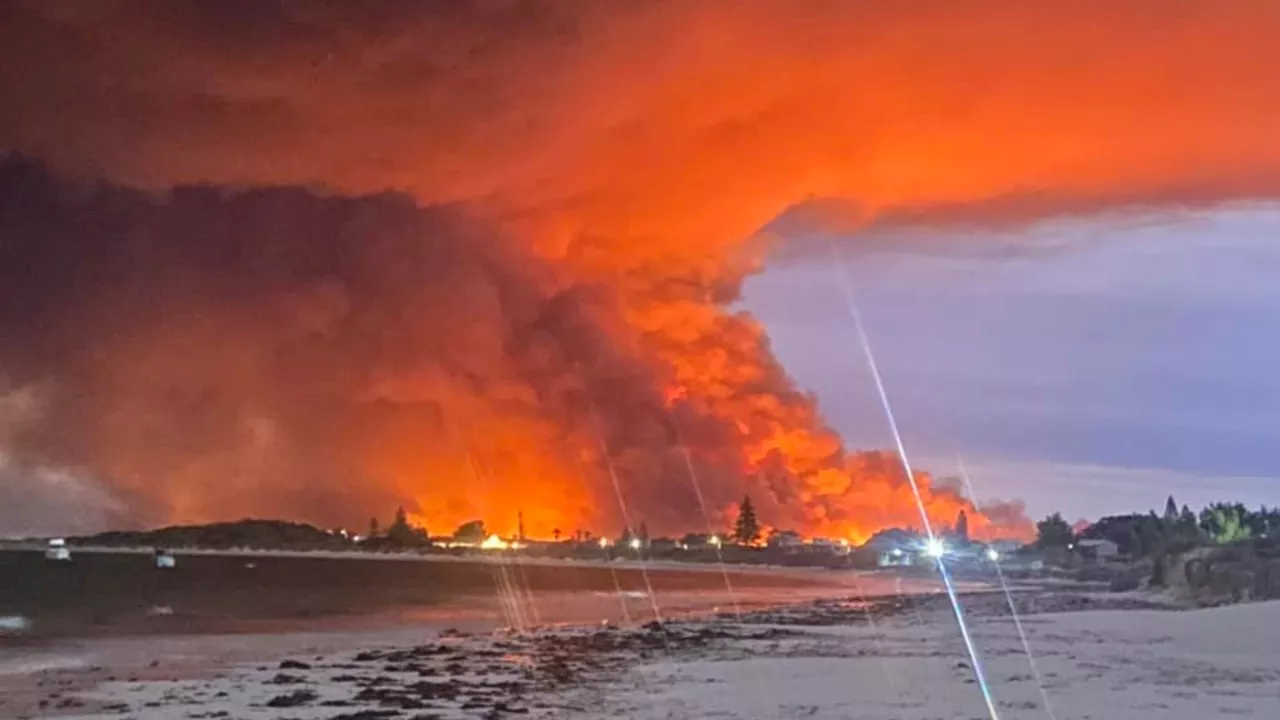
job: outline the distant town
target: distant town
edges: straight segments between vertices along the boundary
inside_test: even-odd
[[[610,538],[579,530],[567,536],[557,530],[547,539],[525,537],[522,517],[518,517],[516,534],[504,537],[490,531],[482,519],[462,523],[449,535],[433,535],[411,523],[402,507],[385,524],[374,517],[365,531],[357,534],[343,528],[324,529],[301,523],[253,519],[205,525],[167,527],[148,531],[114,531],[84,537],[52,539],[60,547],[122,547],[168,549],[324,551],[462,556],[495,553],[517,557],[710,563],[714,562],[859,569],[929,567],[942,557],[954,568],[1024,570],[1087,565],[1125,567],[1131,583],[1164,584],[1171,559],[1199,548],[1249,544],[1270,548],[1280,540],[1280,509],[1251,510],[1239,504],[1217,503],[1196,512],[1169,497],[1164,510],[1106,517],[1084,527],[1074,528],[1057,513],[1037,523],[1037,538],[1029,544],[1014,540],[978,541],[969,537],[967,516],[961,511],[955,522],[932,537],[913,528],[890,528],[879,531],[859,546],[840,539],[807,538],[791,530],[763,531],[750,498],[743,498],[733,525],[722,533],[689,533],[676,537],[652,537],[644,523]]]

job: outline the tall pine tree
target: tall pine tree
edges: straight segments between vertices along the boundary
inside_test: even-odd
[[[964,544],[969,543],[968,517],[964,509],[959,511],[954,530],[954,535],[957,542]]]
[[[746,545],[754,545],[760,537],[760,529],[753,505],[749,496],[744,496],[739,508],[739,512],[734,531],[734,538],[740,543]]]

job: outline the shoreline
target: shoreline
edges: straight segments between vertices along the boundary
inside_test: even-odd
[[[737,606],[755,607],[844,595],[890,595],[941,591],[940,578],[926,573],[796,570],[749,566],[625,565],[618,563],[473,562],[461,557],[445,562],[356,562],[351,558],[263,554],[180,554],[175,569],[158,569],[138,552],[86,552],[70,563],[51,563],[34,553],[1,553],[0,563],[0,648],[41,640],[189,634],[245,634],[286,631],[373,629],[410,624],[443,627],[468,617],[477,625],[524,627],[546,623],[647,620],[671,611],[681,615],[704,614]],[[969,582],[961,588],[986,588],[984,583]]]
[[[850,572],[868,573],[877,571],[802,565],[789,565],[703,561],[654,560],[559,557],[547,557],[506,550],[476,551],[462,554],[395,552],[375,552],[355,550],[315,550],[191,548],[165,548],[179,560],[184,556],[254,558],[320,559],[408,562],[473,563],[501,566],[592,567],[627,569],[677,570],[695,572],[732,572],[808,576],[827,576]],[[71,546],[72,556],[79,553],[92,554],[152,555],[156,548],[149,546]],[[43,553],[47,547],[35,544],[0,546],[0,552],[24,552]]]
[[[776,701],[814,711],[756,715],[751,707],[721,708],[728,685],[740,684],[736,691],[759,695],[762,679],[805,678],[816,663],[829,671],[841,663],[880,663],[877,686],[884,686],[891,666],[900,665],[908,680],[922,662],[935,675],[944,670],[958,696],[946,699],[968,707],[972,688],[958,665],[966,662],[946,597],[935,594],[876,599],[833,597],[708,617],[632,624],[545,626],[525,632],[426,631],[418,627],[339,633],[130,639],[131,663],[89,658],[78,667],[47,668],[0,676],[0,715],[36,718],[291,718],[298,720],[499,717],[592,718],[617,717],[848,717],[848,704],[779,688]],[[1167,650],[1177,650],[1163,626],[1186,628],[1193,613],[1259,614],[1258,606],[1177,612],[1161,598],[1135,594],[1096,594],[1045,588],[1014,593],[1024,626],[1044,659],[1062,656],[1059,644],[1071,650],[1098,645],[1111,652],[1127,652],[1090,629],[1090,622],[1109,633],[1142,628]],[[1016,656],[1005,594],[969,593],[961,596],[979,644],[997,666]],[[1279,671],[1243,676],[1247,686],[1280,678]],[[883,717],[952,717],[957,707],[936,715],[896,714]],[[663,702],[651,703],[654,687],[671,691]],[[1280,602],[1261,613],[1280,620]],[[843,682],[829,677],[833,690],[845,691]],[[834,707],[846,714],[823,714]]]

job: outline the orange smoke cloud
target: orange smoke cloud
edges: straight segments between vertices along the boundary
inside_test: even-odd
[[[365,489],[420,500],[442,524],[523,507],[532,531],[591,522],[614,503],[603,460],[611,460],[637,515],[672,526],[688,520],[689,482],[676,439],[687,445],[717,513],[748,489],[762,493],[764,520],[834,534],[862,534],[881,524],[906,522],[914,508],[902,478],[871,456],[848,456],[809,398],[795,389],[752,318],[724,309],[769,250],[759,231],[779,216],[856,230],[881,224],[1021,220],[1127,206],[1273,197],[1280,191],[1280,144],[1273,138],[1280,97],[1271,70],[1279,60],[1280,6],[1263,0],[1188,7],[1169,2],[897,5],[838,2],[475,3],[458,6],[277,5],[254,9],[203,3],[155,12],[134,4],[20,6],[0,30],[0,94],[15,111],[0,116],[0,146],[40,157],[61,171],[157,189],[183,183],[318,185],[343,194],[402,190],[424,205],[446,204],[512,237],[542,264],[528,296],[547,313],[512,324],[505,308],[486,315],[484,297],[466,297],[467,321],[450,328],[482,365],[377,359],[380,375],[359,386],[362,407],[396,407],[362,429],[328,428]],[[81,458],[108,458],[112,476],[152,477],[174,468],[131,436],[105,439]],[[349,317],[359,302],[340,278],[333,298],[312,287],[292,325]],[[252,352],[228,384],[247,405],[266,397],[261,357]],[[966,504],[944,488],[929,491],[930,512],[946,523]],[[163,369],[173,356],[156,325],[129,352],[156,352]],[[431,297],[406,291],[404,312],[435,318]],[[207,496],[183,481],[173,507],[201,506]],[[239,449],[261,441],[271,423],[223,442]],[[152,375],[139,371],[138,381],[111,385],[133,399]],[[454,354],[423,339],[412,350],[430,359]],[[423,436],[453,448],[422,450]],[[228,378],[221,363],[203,374]]]

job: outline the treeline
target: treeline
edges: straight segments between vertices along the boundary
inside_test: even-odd
[[[1104,517],[1077,534],[1058,512],[1037,524],[1037,548],[1044,549],[1067,546],[1080,539],[1106,539],[1116,544],[1120,552],[1131,557],[1145,557],[1168,552],[1181,552],[1199,545],[1212,544],[1227,544],[1251,539],[1264,540],[1280,540],[1280,509],[1263,506],[1256,510],[1251,510],[1241,503],[1213,503],[1196,513],[1184,504],[1181,509],[1170,495],[1163,513],[1134,514]]]
[[[1212,503],[1197,513],[1184,504],[1180,507],[1170,495],[1162,515],[1155,512],[1104,517],[1077,533],[1058,512],[1037,524],[1036,549],[1049,552],[1069,550],[1082,540],[1106,540],[1115,544],[1119,553],[1133,560],[1152,561],[1152,585],[1164,585],[1169,558],[1205,545],[1225,545],[1252,541],[1260,545],[1280,544],[1280,509],[1263,506],[1256,510],[1251,510],[1241,503]]]

